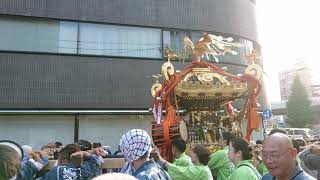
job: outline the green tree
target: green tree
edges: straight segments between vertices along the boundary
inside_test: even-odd
[[[313,119],[313,115],[311,109],[311,102],[309,99],[308,94],[298,75],[296,75],[291,88],[291,93],[288,99],[287,106],[287,111],[288,111],[286,124],[287,123],[292,127],[303,128],[308,126],[312,124]]]

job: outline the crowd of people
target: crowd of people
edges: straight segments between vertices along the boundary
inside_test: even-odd
[[[112,154],[110,148],[102,146],[100,143],[91,143],[85,140],[81,140],[72,144],[68,144],[64,146],[59,142],[48,144],[42,147],[40,151],[35,151],[29,146],[25,145],[21,147],[16,143],[11,141],[0,141],[0,180],[72,180],[93,179],[98,180],[111,179],[132,180],[136,179],[141,180],[233,180],[309,180],[320,179],[320,142],[308,143],[302,140],[291,140],[284,130],[278,129],[273,130],[265,140],[252,143],[240,138],[235,138],[230,132],[222,132],[216,137],[221,150],[211,153],[208,148],[202,144],[198,144],[193,147],[188,155],[186,152],[186,142],[180,138],[172,139],[172,153],[174,158],[174,162],[168,162],[162,157],[154,146],[151,138],[146,131],[139,129],[132,129],[123,135],[117,151]],[[118,158],[123,158],[127,161],[119,172],[106,173],[101,169],[104,159],[109,157]],[[54,160],[54,164],[49,164],[49,159]]]

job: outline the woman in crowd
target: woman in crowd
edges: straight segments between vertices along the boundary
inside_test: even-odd
[[[3,180],[21,180],[32,179],[38,172],[42,170],[42,168],[48,164],[48,159],[44,157],[40,157],[40,155],[35,153],[30,153],[29,157],[24,157],[25,153],[24,155],[22,148],[16,143],[11,141],[1,140],[0,141],[0,179]]]
[[[180,166],[177,166],[168,162],[161,157],[159,157],[159,161],[162,166],[166,167],[171,178],[175,180],[213,180],[213,178],[210,170],[208,166],[207,165],[209,160],[210,152],[207,147],[201,144],[197,144],[192,150],[191,153],[191,157],[192,163],[195,165],[191,166],[184,167]]]
[[[251,153],[251,149],[250,149],[248,144],[245,140],[237,138],[233,139],[232,139],[230,145],[229,143],[229,147],[228,156],[231,162],[236,166],[234,172],[230,175],[230,180],[245,180],[243,179],[250,180],[260,180],[261,176],[254,166],[252,165],[250,161],[252,157]]]

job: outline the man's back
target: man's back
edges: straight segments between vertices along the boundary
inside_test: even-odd
[[[71,180],[79,180],[88,179],[96,176],[97,174],[96,173],[99,168],[100,162],[98,157],[94,155],[90,155],[87,159],[80,167],[76,167],[74,164],[70,163],[60,166],[56,166],[52,168],[51,169],[44,177],[44,180],[62,180],[66,179]]]
[[[44,179],[47,180],[62,180],[66,179],[75,180],[80,180],[81,178],[81,169],[74,166],[75,165],[69,164],[64,165],[66,166],[56,166],[52,168],[51,169],[45,176]]]
[[[210,158],[208,165],[212,173],[212,175],[217,177],[217,180],[219,180],[228,179],[229,177],[232,173],[234,168],[229,160],[227,155],[228,149],[226,146],[223,150],[220,150],[211,155]]]
[[[141,165],[132,175],[138,179],[139,180],[171,180],[171,179],[167,173],[157,164],[152,160],[150,160]]]
[[[184,153],[182,153],[179,158],[174,160],[173,164],[177,166],[188,166],[192,165],[192,163],[190,157],[188,156]]]

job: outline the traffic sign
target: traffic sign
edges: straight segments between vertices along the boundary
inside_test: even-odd
[[[270,109],[266,109],[264,110],[263,111],[263,119],[270,119],[272,115],[272,113]]]

